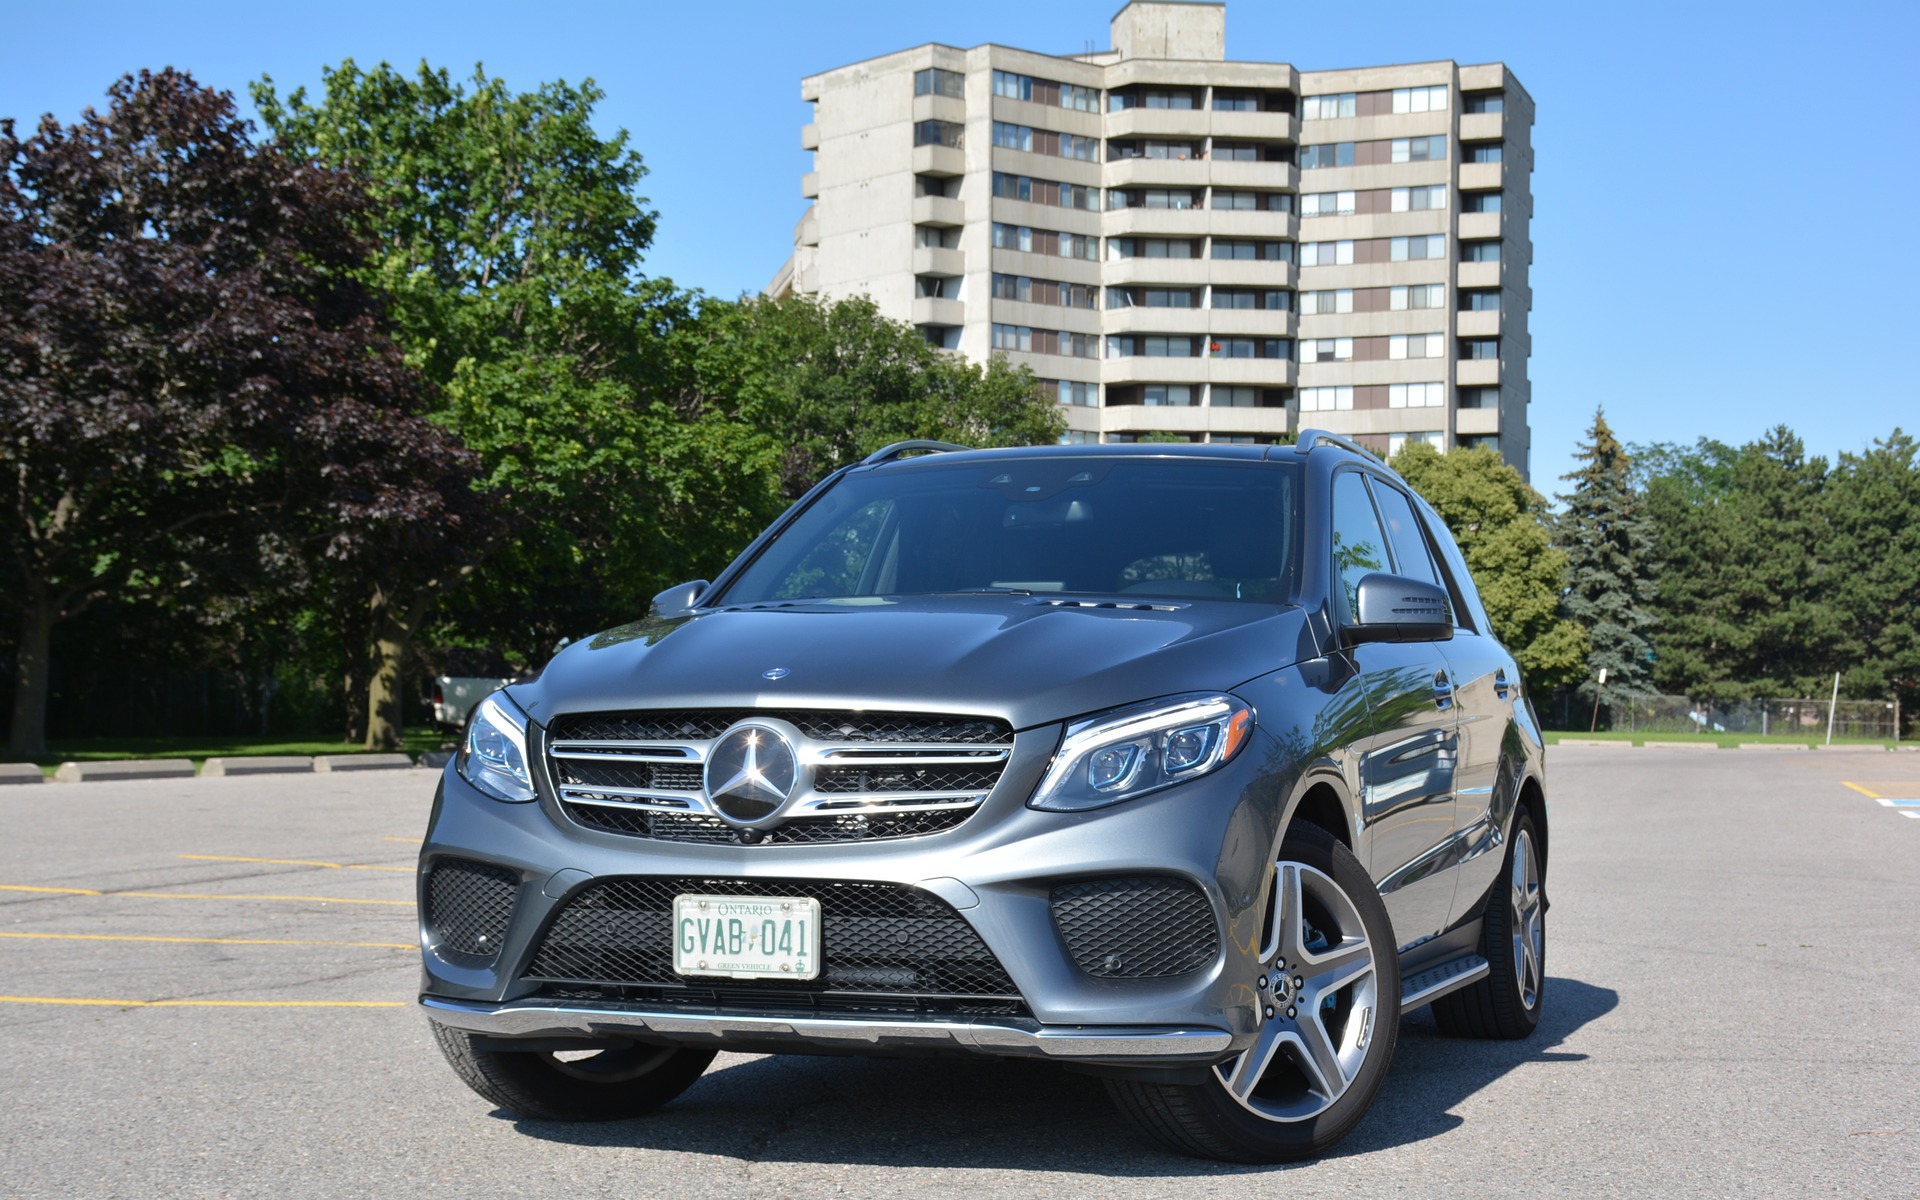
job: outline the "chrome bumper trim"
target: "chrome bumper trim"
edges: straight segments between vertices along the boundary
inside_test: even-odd
[[[1155,1026],[1047,1026],[1032,1022],[842,1019],[777,1015],[710,1015],[680,1012],[516,1002],[490,1003],[421,996],[419,1003],[431,1021],[454,1028],[501,1037],[540,1037],[594,1035],[650,1035],[677,1042],[788,1042],[834,1049],[883,1053],[891,1049],[955,1049],[993,1056],[1209,1063],[1230,1049],[1231,1035],[1223,1029]]]

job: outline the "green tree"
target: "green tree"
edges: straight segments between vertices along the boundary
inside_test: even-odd
[[[1810,693],[1834,669],[1839,622],[1826,600],[1827,464],[1822,458],[1807,459],[1801,439],[1781,425],[1754,442],[1737,448],[1705,440],[1647,483],[1645,497],[1655,530],[1655,585],[1660,602],[1655,680],[1663,690],[1717,701]]]
[[[1839,627],[1837,665],[1845,665],[1844,688],[1851,696],[1869,698],[1898,696],[1907,715],[1920,705],[1920,569],[1920,449],[1912,438],[1898,428],[1860,454],[1843,453],[1827,484],[1828,597]]]
[[[340,500],[331,473],[379,461],[385,449],[359,434],[375,423],[431,440],[432,433],[406,414],[418,384],[380,328],[378,298],[354,278],[367,254],[361,224],[367,201],[349,179],[255,146],[231,99],[171,69],[116,82],[106,114],[89,110],[70,128],[45,117],[33,137],[17,139],[12,121],[0,122],[0,429],[0,470],[9,482],[0,512],[0,552],[7,576],[0,598],[19,618],[10,754],[43,755],[52,630],[103,599],[149,596],[212,577],[258,581],[263,559],[286,548],[268,536],[278,526],[322,539],[328,508]],[[411,476],[376,465],[370,471],[399,505],[416,500]]]
[[[281,145],[291,153],[357,173],[377,201],[380,256],[360,277],[389,296],[392,320],[407,358],[438,390],[437,417],[480,457],[489,512],[506,517],[495,537],[469,536],[363,561],[368,654],[366,745],[397,745],[399,669],[412,639],[448,592],[474,584],[482,593],[465,611],[525,645],[547,631],[526,628],[529,613],[569,607],[587,563],[620,595],[640,594],[630,559],[653,541],[658,490],[654,416],[640,397],[661,366],[662,339],[650,335],[690,312],[688,300],[667,283],[643,280],[638,270],[657,217],[636,190],[647,171],[621,131],[603,139],[590,125],[600,89],[557,82],[520,94],[479,68],[465,85],[423,63],[411,78],[384,64],[365,71],[349,60],[323,73],[324,96],[312,102],[302,89],[282,98],[267,78],[252,87],[256,105]]]
[[[1434,508],[1458,542],[1498,636],[1515,655],[1530,688],[1542,693],[1579,679],[1590,647],[1583,629],[1558,613],[1566,578],[1567,556],[1554,546],[1545,522],[1546,501],[1491,449],[1458,450],[1444,455],[1430,445],[1410,441],[1390,463]]]
[[[1566,507],[1554,525],[1554,542],[1568,557],[1568,588],[1562,602],[1563,612],[1585,630],[1591,647],[1579,690],[1591,700],[1600,670],[1607,671],[1607,691],[1625,697],[1652,692],[1653,653],[1649,636],[1656,621],[1652,575],[1653,527],[1633,482],[1631,460],[1606,423],[1603,411],[1597,411],[1587,439],[1574,455],[1584,465],[1562,478],[1575,484],[1571,493],[1558,497]]]

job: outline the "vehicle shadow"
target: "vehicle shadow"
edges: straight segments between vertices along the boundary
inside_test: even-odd
[[[1043,1063],[959,1059],[875,1059],[792,1056],[745,1058],[723,1056],[687,1094],[652,1116],[638,1120],[587,1125],[530,1120],[499,1109],[493,1114],[529,1137],[582,1147],[672,1150],[758,1161],[913,1167],[990,1167],[1121,1176],[1208,1176],[1272,1169],[1209,1163],[1172,1154],[1133,1129],[1107,1102],[1101,1082]],[[1360,1154],[1428,1139],[1463,1124],[1451,1109],[1519,1065],[1579,1062],[1587,1056],[1556,1050],[1570,1034],[1617,1007],[1617,992],[1571,979],[1552,977],[1546,1016],[1533,1038],[1518,1042],[1471,1041],[1441,1037],[1426,1009],[1403,1020],[1394,1067],[1369,1117],[1333,1155]]]

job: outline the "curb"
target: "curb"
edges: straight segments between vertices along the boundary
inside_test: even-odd
[[[53,777],[56,782],[70,783],[118,780],[134,780],[188,778],[196,774],[191,759],[125,759],[87,762],[70,761],[60,764]]]
[[[1551,745],[1558,746],[1608,747],[1619,747],[1634,748],[1631,741],[1616,739],[1561,739]]]
[[[33,784],[45,782],[45,775],[35,763],[0,763],[0,786]]]
[[[314,760],[307,756],[243,756],[227,758],[206,758],[199,774],[203,777],[239,776],[275,773],[310,773],[314,771]]]
[[[384,754],[367,754],[316,756],[312,761],[312,769],[316,772],[339,772],[393,769],[411,769],[415,764],[407,755],[398,753]]]
[[[1773,751],[1804,751],[1808,748],[1804,744],[1796,743],[1740,743],[1737,749],[1744,750]]]

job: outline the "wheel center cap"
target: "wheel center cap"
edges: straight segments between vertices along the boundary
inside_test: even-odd
[[[1292,1003],[1293,995],[1290,979],[1283,973],[1277,972],[1270,976],[1271,994],[1278,1005],[1286,1005]]]

